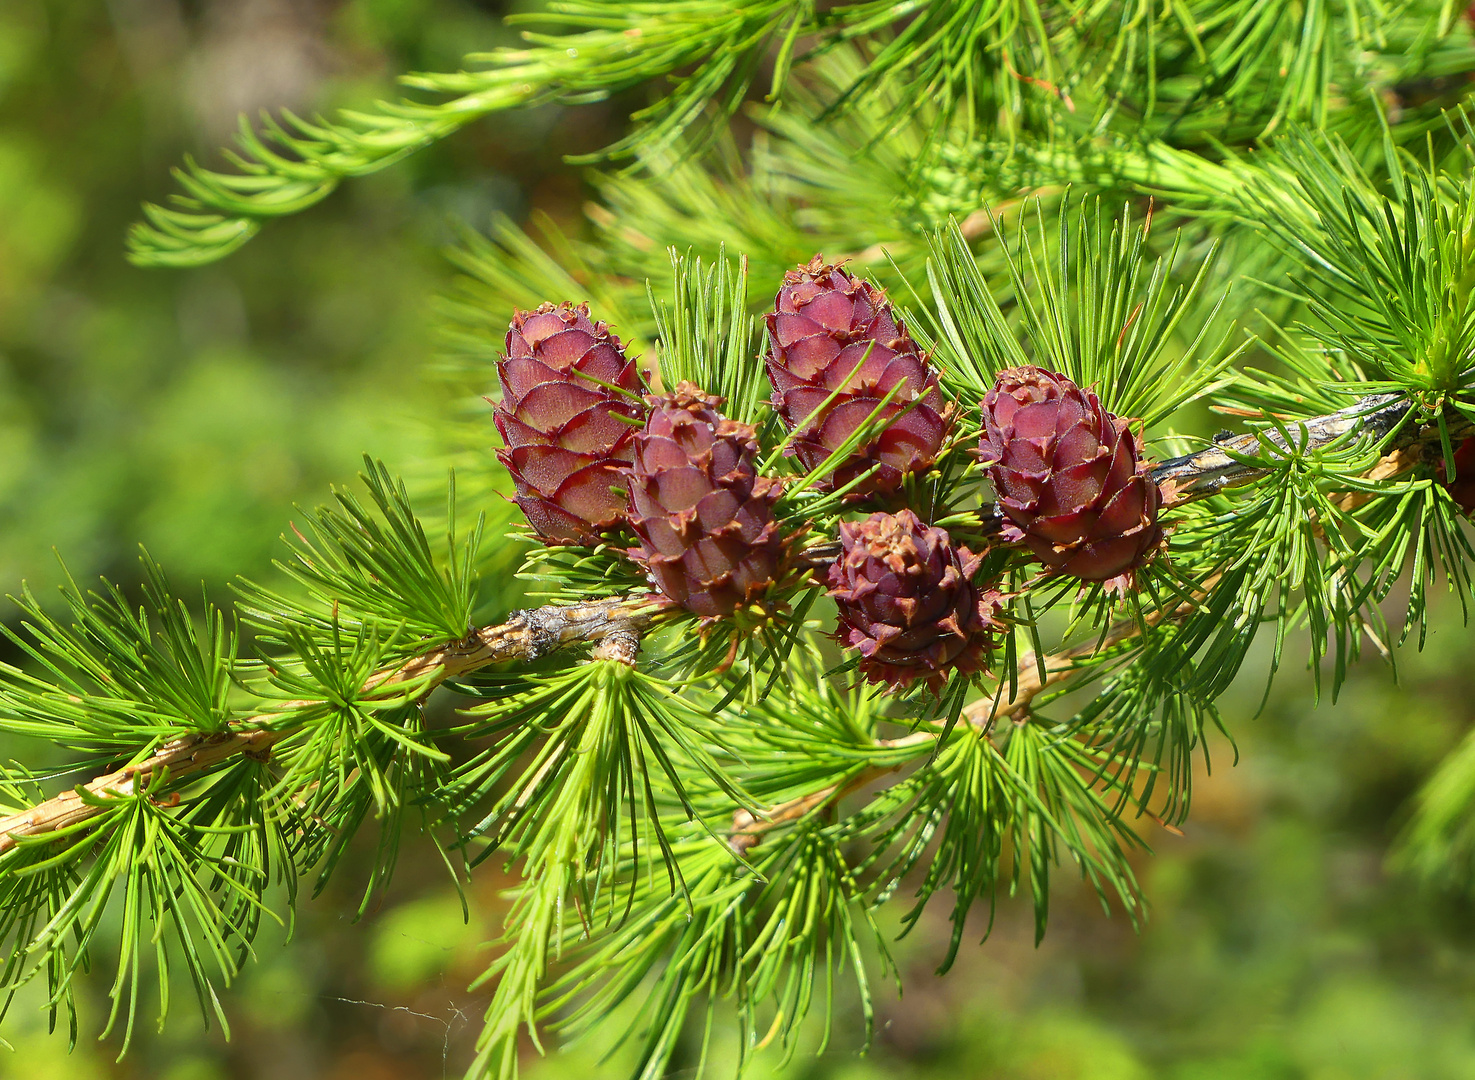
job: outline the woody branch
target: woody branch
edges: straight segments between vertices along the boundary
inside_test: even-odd
[[[637,595],[512,612],[505,623],[478,628],[457,642],[432,650],[372,679],[365,690],[418,682],[423,698],[445,681],[501,662],[528,661],[574,645],[595,644],[597,657],[633,663],[641,635],[677,609],[675,604],[657,595]],[[166,772],[172,782],[199,775],[239,755],[263,757],[297,728],[281,725],[282,715],[313,704],[302,700],[234,722],[225,730],[184,734],[136,760],[20,812],[0,818],[0,854],[15,848],[20,840],[74,826],[102,813],[107,798],[132,795]],[[1283,446],[1282,435],[1241,435],[1192,454],[1160,463],[1151,471],[1154,481],[1174,484],[1179,500],[1200,497],[1254,480],[1261,473],[1231,456],[1254,453],[1262,437]],[[1348,435],[1382,438],[1397,427],[1410,406],[1405,399],[1388,394],[1368,396],[1347,409],[1303,421],[1304,450],[1323,447]],[[1014,695],[1007,700],[985,697],[967,707],[963,717],[974,729],[987,730],[1001,719],[1020,717],[1039,693],[1064,679],[1084,655],[1079,648],[1049,655],[1041,665],[1030,658],[1021,663]],[[772,810],[760,820],[742,812],[734,823],[734,846],[743,851],[774,826],[827,804],[846,792],[828,788]],[[1410,449],[1430,440],[1428,432],[1410,431],[1369,475],[1381,480],[1413,464]],[[833,544],[819,544],[807,550],[804,557],[817,569],[833,555]],[[1122,623],[1105,640],[1112,645],[1136,633],[1135,624]],[[854,779],[844,790],[853,790],[888,770]],[[1158,618],[1187,614],[1179,608],[1158,613]],[[931,733],[917,733],[899,741],[931,739]]]

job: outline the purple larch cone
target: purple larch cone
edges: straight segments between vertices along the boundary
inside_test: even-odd
[[[937,377],[880,290],[816,256],[808,265],[786,273],[773,310],[765,316],[770,346],[766,369],[775,392],[772,403],[788,430],[798,429],[790,445],[807,471],[817,468],[861,426],[895,387],[902,387],[880,413],[886,421],[877,434],[841,463],[826,483],[841,487],[873,467],[877,470],[856,489],[858,495],[885,495],[896,491],[906,475],[926,471],[937,459],[952,427],[952,409],[943,400]]]
[[[1005,519],[1004,539],[1027,546],[1049,569],[1120,590],[1131,584],[1133,574],[1163,545],[1163,531],[1157,520],[1163,497],[1140,458],[1137,440],[1126,421],[1106,411],[1093,391],[1079,387],[1066,377],[1031,365],[1002,371],[984,400],[980,455],[994,486],[999,509]]]
[[[630,463],[633,434],[644,411],[639,373],[605,323],[590,320],[588,304],[556,306],[546,303],[533,312],[515,312],[506,340],[506,353],[497,366],[502,392],[493,416],[506,448],[497,454],[514,479],[516,499],[533,529],[548,543],[595,544],[602,534],[624,521],[627,502],[620,471]]]
[[[862,653],[857,669],[868,679],[902,689],[918,679],[938,693],[952,672],[973,673],[987,671],[996,639],[1003,629],[1001,593],[993,588],[980,589],[971,582],[982,558],[953,545],[946,530],[924,525],[910,510],[895,514],[877,513],[861,522],[840,524],[841,554],[829,570],[830,593],[840,609],[836,639]]]
[[[723,617],[759,599],[783,573],[786,548],[772,509],[782,490],[778,481],[758,475],[755,462],[758,445],[753,426],[726,418],[718,410],[723,401],[684,381],[671,394],[651,398],[647,424],[634,436],[632,464],[627,471],[630,496],[630,521],[642,544],[630,554],[646,567],[654,584],[668,597],[705,618]]]

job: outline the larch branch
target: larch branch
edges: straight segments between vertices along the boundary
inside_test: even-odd
[[[1038,694],[1068,678],[1080,660],[1139,635],[1143,624],[1134,619],[1117,621],[1105,636],[1046,656],[1040,663],[1032,652],[1020,661],[1013,694],[1005,698],[1002,683],[998,694],[977,699],[963,708],[962,721],[980,737],[986,737],[1001,720],[1011,721],[1024,719]],[[900,770],[906,762],[862,767],[840,782],[774,806],[760,816],[742,808],[735,813],[729,834],[729,844],[740,856],[757,844],[765,833],[824,807],[882,777]],[[894,739],[876,740],[879,749],[929,748],[942,736],[940,731],[922,730]],[[1143,621],[1148,625],[1187,617],[1198,606],[1185,601],[1152,613]],[[1200,598],[1208,592],[1216,578],[1211,578],[1199,589]]]
[[[1005,698],[1002,686],[996,695],[982,697],[963,708],[962,720],[983,737],[1001,720],[1021,720],[1041,692],[1066,680],[1081,659],[1140,634],[1142,625],[1135,620],[1123,620],[1113,625],[1105,636],[1039,659],[1032,653],[1020,660],[1013,694]],[[1264,441],[1288,450],[1286,438],[1277,431],[1228,437],[1201,451],[1160,463],[1150,471],[1154,482],[1171,485],[1177,502],[1200,498],[1259,479],[1266,472],[1235,459],[1255,455]],[[1320,449],[1350,435],[1381,439],[1396,429],[1412,407],[1406,396],[1395,394],[1368,395],[1346,409],[1289,425],[1300,452]],[[777,805],[758,817],[743,809],[735,813],[728,842],[740,855],[755,845],[766,832],[817,810],[901,767],[898,763],[861,768],[845,780]],[[1362,478],[1373,481],[1388,480],[1412,468],[1420,459],[1421,448],[1436,437],[1417,430],[1388,451]],[[941,732],[919,731],[895,740],[878,740],[877,747],[932,746]],[[1146,625],[1184,618],[1197,608],[1195,603],[1182,602],[1148,614]],[[1368,500],[1366,492],[1343,495],[1338,504],[1349,511]],[[1213,574],[1198,588],[1199,599],[1211,589],[1218,576]]]
[[[463,639],[427,653],[373,679],[364,689],[420,682],[424,696],[443,682],[499,662],[534,659],[573,644],[594,643],[598,658],[634,663],[641,633],[677,609],[673,602],[652,594],[514,611],[504,623],[478,628]],[[0,820],[0,855],[16,846],[20,839],[74,826],[102,813],[107,798],[133,796],[166,770],[172,781],[199,775],[238,755],[266,758],[275,744],[296,729],[282,724],[282,715],[317,703],[299,700],[236,722],[224,731],[183,734],[139,760]],[[1284,436],[1273,433],[1240,435],[1195,453],[1160,463],[1151,471],[1154,481],[1171,484],[1178,500],[1200,497],[1251,481],[1264,473],[1235,459],[1256,453],[1263,439],[1285,448]],[[1029,656],[1021,662],[1012,697],[986,697],[968,705],[963,714],[969,726],[985,734],[1000,720],[1024,716],[1037,694],[1067,678],[1078,661],[1103,644],[1096,642],[1047,656],[1042,665]],[[1321,448],[1349,435],[1386,436],[1402,422],[1412,405],[1403,395],[1369,395],[1347,409],[1302,421],[1292,430],[1304,430],[1304,450]],[[862,771],[841,787],[832,787],[774,808],[762,818],[734,821],[734,845],[743,851],[774,825],[809,812],[896,768],[892,766]],[[1381,480],[1411,465],[1409,447],[1428,438],[1414,431],[1404,446],[1394,448],[1368,477]],[[823,542],[808,547],[800,558],[817,568],[833,557],[836,544]],[[1104,643],[1115,644],[1138,632],[1136,622],[1123,622],[1110,630]],[[928,742],[936,738],[933,732],[917,732],[892,745]],[[1182,616],[1190,605],[1157,613],[1156,618]]]

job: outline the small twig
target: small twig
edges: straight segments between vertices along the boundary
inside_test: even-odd
[[[1253,468],[1230,455],[1255,456],[1264,442],[1289,450],[1285,438],[1277,431],[1247,433],[1227,439],[1201,451],[1160,463],[1151,470],[1153,482],[1171,485],[1177,501],[1199,498],[1250,482],[1266,474],[1266,470]],[[1296,448],[1305,451],[1321,449],[1354,432],[1379,439],[1387,435],[1403,420],[1412,405],[1404,395],[1389,393],[1366,396],[1348,408],[1288,425],[1292,432],[1305,428],[1305,444]]]
[[[663,597],[642,596],[634,598],[617,597],[588,603],[513,612],[505,623],[480,628],[463,639],[410,660],[395,669],[380,673],[365,683],[366,691],[401,684],[423,684],[422,698],[447,679],[463,676],[494,663],[516,659],[530,660],[571,644],[595,642],[608,658],[633,661],[640,633],[676,607]],[[297,729],[293,726],[280,726],[283,715],[321,703],[294,700],[232,724],[226,731],[184,734],[140,760],[46,800],[29,809],[0,818],[0,854],[13,849],[21,838],[46,834],[87,821],[105,810],[96,800],[131,796],[145,787],[166,768],[171,782],[196,776],[240,754],[266,761],[273,745]]]
[[[1145,620],[1126,619],[1115,622],[1104,638],[1092,640],[1047,656],[1041,664],[1032,652],[1020,660],[1014,694],[1006,699],[1000,694],[980,698],[964,708],[962,718],[972,731],[986,737],[1001,720],[1016,721],[1026,716],[1035,698],[1046,689],[1065,680],[1082,659],[1141,634],[1142,626],[1188,617],[1198,605],[1184,601],[1149,614]],[[888,774],[898,771],[904,763],[863,767],[841,783],[828,786],[772,807],[759,818],[745,809],[735,812],[729,835],[729,845],[742,856],[770,830],[803,817]],[[877,740],[876,747],[885,749],[922,748],[933,746],[942,733],[924,729],[896,739]],[[1212,588],[1219,575],[1212,575],[1198,589],[1199,600]]]
[[[829,786],[796,799],[775,806],[760,818],[744,808],[734,814],[728,845],[741,856],[758,843],[766,832],[788,822],[798,820],[814,811],[839,799],[878,778],[901,768],[902,763],[884,767],[876,766],[859,770],[843,783]],[[905,740],[896,740],[898,745]]]

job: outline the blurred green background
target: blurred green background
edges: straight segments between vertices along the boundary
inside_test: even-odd
[[[489,445],[448,445],[442,418],[466,414],[469,389],[436,380],[436,302],[453,275],[441,253],[461,220],[480,227],[498,210],[520,220],[535,208],[576,229],[583,187],[559,156],[601,144],[622,113],[615,105],[510,114],[342,191],[313,212],[278,223],[224,264],[183,274],[137,271],[123,261],[122,232],[142,201],[167,195],[169,167],[187,152],[211,159],[241,112],[286,105],[305,111],[386,94],[397,71],[454,66],[463,52],[506,40],[499,3],[437,0],[0,0],[0,586],[49,588],[59,576],[54,548],[77,576],[134,580],[142,542],[180,585],[201,580],[220,595],[233,574],[264,575],[292,510],[351,480],[366,450],[404,474],[442,473],[447,451],[469,468],[491,468]],[[1219,738],[1183,837],[1147,827],[1156,856],[1140,859],[1151,915],[1140,935],[1062,875],[1046,943],[1036,949],[1026,904],[1004,903],[992,937],[941,980],[931,974],[944,941],[942,911],[895,948],[905,995],[884,997],[871,1056],[853,1057],[861,1035],[847,1018],[825,1056],[761,1057],[752,1075],[833,1080],[1353,1080],[1475,1077],[1475,910],[1460,897],[1432,895],[1389,869],[1386,857],[1417,784],[1471,726],[1475,671],[1456,604],[1444,603],[1425,654],[1402,656],[1400,686],[1378,660],[1365,661],[1337,703],[1311,707],[1309,679],[1286,674],[1259,718],[1260,686],[1246,680],[1222,705],[1238,750]],[[145,1023],[121,1065],[116,1042],[94,1043],[110,973],[93,975],[79,1048],[69,1057],[64,1034],[48,1036],[35,999],[18,1000],[6,1025],[16,1051],[0,1054],[0,1076],[177,1080],[436,1077],[460,1075],[489,995],[463,989],[484,965],[503,883],[490,868],[478,874],[469,928],[430,851],[409,843],[393,889],[362,922],[351,921],[360,882],[343,873],[319,899],[301,902],[292,945],[265,933],[257,963],[225,999],[233,1036],[202,1030],[183,999],[162,1034]],[[594,1045],[529,1065],[540,1080],[623,1075],[621,1052]]]

